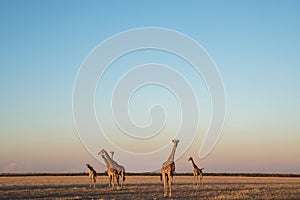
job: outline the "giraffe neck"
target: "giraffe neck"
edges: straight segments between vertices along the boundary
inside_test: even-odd
[[[104,161],[105,162],[107,167],[110,167],[110,165],[108,161],[104,155],[102,155],[102,157]]]
[[[193,159],[191,159],[193,167],[196,168],[198,168],[196,164],[194,163]]]
[[[171,153],[168,159],[168,160],[171,164],[174,160],[175,153],[177,146],[177,145],[175,142],[174,145],[172,149]]]
[[[89,170],[93,170],[93,167],[89,165],[87,165],[87,167]]]
[[[113,161],[109,155],[104,149],[103,151],[105,155],[104,156],[106,160],[109,164],[109,165],[113,165]]]
[[[178,142],[174,142],[174,146],[173,147],[170,155],[167,161],[163,163],[163,167],[167,166],[168,165],[169,165],[174,162],[174,157]]]

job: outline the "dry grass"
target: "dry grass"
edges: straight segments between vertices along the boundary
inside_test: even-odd
[[[87,176],[34,176],[30,177],[0,177],[0,199],[35,199],[39,198],[48,199],[158,199],[163,199],[163,187],[158,176],[127,176],[124,188],[120,190],[113,190],[108,187],[108,182],[107,177],[100,176],[97,180],[97,188],[93,189],[89,188],[89,180]],[[285,178],[263,177],[204,177],[204,185],[199,188],[192,186],[192,176],[174,176],[173,199],[300,199],[300,178]]]

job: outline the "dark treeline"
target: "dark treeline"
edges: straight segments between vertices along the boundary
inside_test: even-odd
[[[203,173],[203,176],[225,176],[246,177],[300,177],[300,174],[282,174],[262,173]],[[89,174],[85,172],[80,172],[78,173],[0,173],[0,177],[8,177],[27,176],[86,176]],[[160,172],[148,172],[138,173],[130,172],[125,174],[128,176],[160,176]],[[178,176],[193,176],[193,173],[176,173],[173,175]],[[104,173],[97,173],[99,177],[100,176],[105,176],[108,174]]]

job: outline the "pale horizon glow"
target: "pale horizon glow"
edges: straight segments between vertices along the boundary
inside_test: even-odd
[[[296,173],[300,175],[300,87],[300,36],[300,2],[296,1],[234,1],[218,2],[192,1],[188,2],[174,1],[125,2],[83,1],[10,1],[0,1],[0,44],[1,57],[0,62],[0,173],[13,172],[78,172],[87,171],[85,164],[89,163],[99,172],[104,172],[107,168],[89,154],[79,139],[73,119],[72,106],[73,85],[80,66],[91,50],[101,42],[115,34],[129,29],[147,27],[159,27],[171,29],[181,32],[192,38],[205,48],[218,67],[226,89],[226,122],[219,141],[211,153],[203,160],[195,159],[198,166],[204,167],[206,172]],[[107,74],[102,81],[109,86],[104,91],[107,95],[113,87],[116,76],[120,75],[129,66],[163,60],[188,77],[191,83],[196,86],[195,90],[200,103],[201,126],[199,132],[203,132],[208,125],[211,112],[209,95],[203,82],[192,70],[182,67],[188,65],[169,53],[150,51],[138,52],[122,57]],[[158,86],[147,86],[138,91],[130,103],[132,118],[141,125],[147,125],[149,118],[145,109],[150,103],[162,100],[161,104],[167,104],[169,118],[167,131],[173,131],[177,125],[179,107],[171,93]],[[120,156],[116,153],[113,157],[124,165],[134,166],[132,171],[144,171],[143,162]],[[191,163],[187,161],[189,152],[177,160],[176,167],[177,172],[192,172]],[[103,111],[103,104],[107,99],[98,92],[103,90],[99,84],[96,95],[96,115]],[[151,98],[143,95],[145,91],[152,94]],[[160,159],[168,159],[168,155],[161,155]],[[158,169],[162,163],[155,161]],[[110,150],[118,151],[112,145]],[[108,128],[111,122],[107,119]]]

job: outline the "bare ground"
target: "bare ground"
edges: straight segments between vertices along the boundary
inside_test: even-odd
[[[122,189],[113,189],[108,188],[108,178],[101,176],[97,178],[97,185],[96,189],[89,188],[89,180],[87,176],[33,176],[31,177],[0,177],[0,199],[106,199],[163,199],[163,185],[160,181],[159,176],[127,176],[125,184]],[[175,176],[173,187],[173,199],[264,199],[300,199],[300,178],[290,178],[258,177],[204,177],[204,186],[198,187],[193,187],[193,177],[189,176]]]

